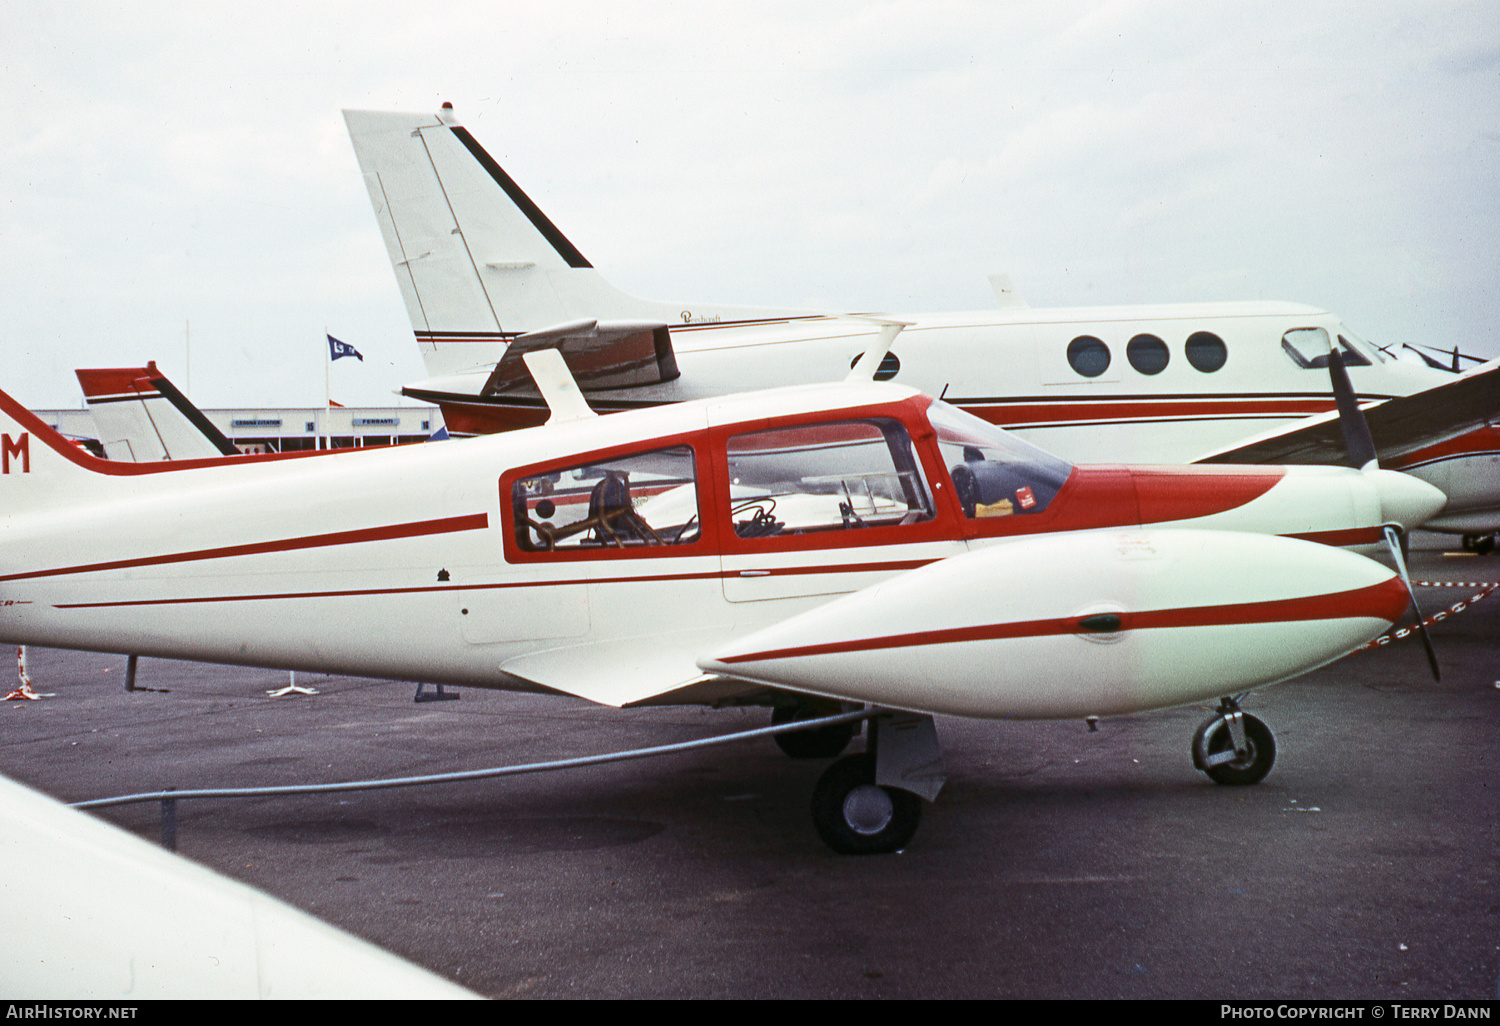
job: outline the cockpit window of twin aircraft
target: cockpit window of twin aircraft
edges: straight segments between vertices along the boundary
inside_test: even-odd
[[[591,550],[610,551],[655,546],[685,545],[697,540],[702,532],[699,517],[693,450],[686,445],[606,459],[520,479],[513,484],[511,499],[518,547],[527,552],[582,551]]]
[[[1042,513],[1048,506],[1071,474],[1072,466],[1067,461],[1000,430],[977,417],[937,400],[928,409],[928,416],[937,436],[938,444],[965,515],[971,519]]]
[[[1322,326],[1290,330],[1282,337],[1282,349],[1297,367],[1305,369],[1326,369],[1331,348],[1328,332]],[[1373,346],[1344,329],[1338,335],[1339,349],[1345,366],[1369,366],[1376,362],[1387,362],[1390,358]]]
[[[906,430],[896,419],[874,418],[786,426],[732,436],[727,445],[731,522],[737,537],[750,538],[918,523],[934,517],[931,497]]]

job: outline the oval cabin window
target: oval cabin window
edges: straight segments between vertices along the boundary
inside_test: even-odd
[[[1189,364],[1200,372],[1211,373],[1221,369],[1227,361],[1227,349],[1225,344],[1216,334],[1204,331],[1194,333],[1188,337],[1185,347],[1185,354]]]
[[[1132,338],[1127,345],[1127,358],[1132,367],[1142,374],[1155,375],[1165,369],[1169,361],[1169,352],[1167,346],[1159,337],[1149,334],[1141,334]]]
[[[1086,335],[1077,337],[1070,342],[1067,349],[1067,359],[1073,370],[1082,376],[1092,378],[1103,374],[1110,365],[1111,357],[1110,351],[1103,341],[1095,337]]]

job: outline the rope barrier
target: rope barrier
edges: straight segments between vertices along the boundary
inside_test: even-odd
[[[1447,582],[1413,581],[1413,587],[1447,588],[1476,588],[1481,590],[1437,613],[1427,617],[1422,622],[1422,626],[1430,626],[1466,609],[1489,595],[1500,587],[1500,582]],[[1414,625],[1381,636],[1365,645],[1362,650],[1383,646],[1413,634],[1419,629]]]

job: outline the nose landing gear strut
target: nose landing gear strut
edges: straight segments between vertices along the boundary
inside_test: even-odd
[[[1196,731],[1192,744],[1193,765],[1217,783],[1228,785],[1250,785],[1258,783],[1269,773],[1275,761],[1275,742],[1271,731],[1262,721],[1241,711],[1236,697],[1223,697],[1218,708]]]

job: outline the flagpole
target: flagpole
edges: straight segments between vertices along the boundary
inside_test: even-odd
[[[331,426],[329,421],[331,414],[331,398],[330,371],[332,359],[331,352],[331,345],[328,341],[328,334],[325,325],[325,341],[324,345],[325,365],[325,415],[323,419],[324,433],[327,439],[325,447],[331,450]]]

